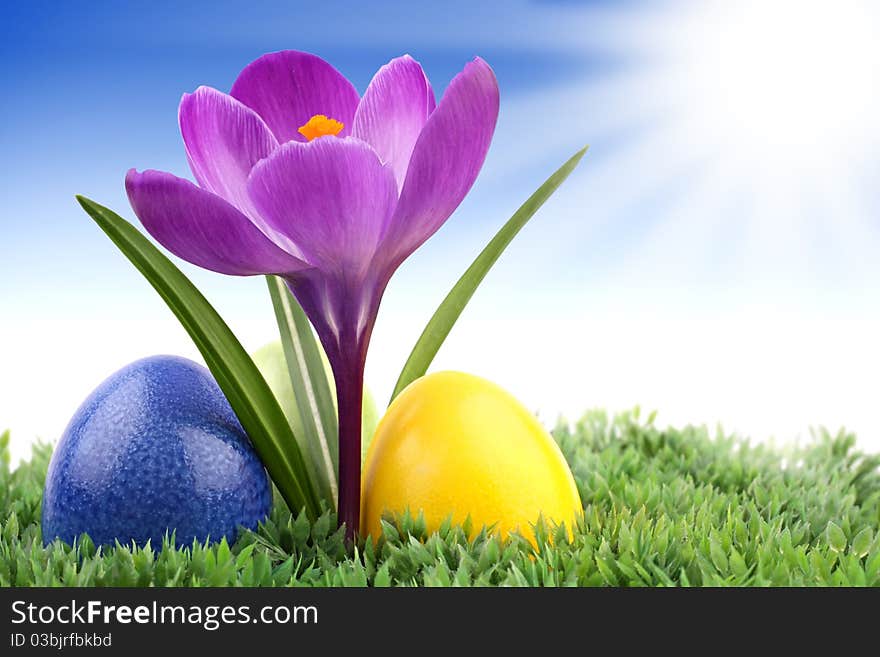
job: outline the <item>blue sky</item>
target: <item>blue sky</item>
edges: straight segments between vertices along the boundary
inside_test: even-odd
[[[377,67],[407,51],[422,62],[438,94],[467,60],[479,54],[495,68],[502,90],[502,112],[492,151],[472,193],[446,226],[400,270],[384,302],[367,374],[383,399],[419,330],[452,282],[517,205],[570,154],[588,142],[592,148],[580,169],[512,246],[480,291],[438,359],[438,366],[467,370],[495,379],[549,419],[597,405],[623,409],[637,403],[661,410],[660,420],[714,422],[761,437],[795,438],[813,424],[843,425],[880,437],[868,391],[880,360],[875,343],[880,283],[877,102],[878,52],[869,36],[880,24],[869,1],[794,3],[788,0],[737,3],[737,14],[720,2],[369,2],[33,2],[5,8],[3,60],[4,114],[0,127],[6,196],[0,230],[0,298],[3,304],[0,424],[10,423],[20,447],[37,435],[53,440],[81,399],[104,377],[133,358],[163,351],[198,357],[164,306],[77,206],[72,197],[80,192],[132,218],[121,183],[128,167],[153,168],[188,174],[175,118],[180,95],[204,83],[226,91],[241,68],[261,53],[290,47],[315,52],[339,67],[362,92]],[[226,278],[184,266],[250,348],[271,339],[275,327],[261,281]]]
[[[5,153],[14,153],[5,176],[13,197],[8,216],[28,219],[4,222],[3,235],[8,251],[3,267],[14,273],[29,267],[38,253],[43,261],[39,270],[22,282],[3,275],[3,291],[24,302],[24,284],[31,293],[76,271],[81,281],[94,283],[107,277],[108,268],[121,263],[91,257],[106,246],[72,201],[74,193],[84,193],[118,209],[126,207],[121,181],[128,167],[168,169],[183,174],[187,169],[176,123],[176,108],[181,94],[205,83],[227,91],[241,67],[264,52],[291,47],[316,51],[346,73],[362,91],[377,68],[392,57],[408,50],[424,62],[439,93],[467,60],[477,54],[490,59],[508,96],[582,72],[597,63],[531,45],[527,55],[508,46],[502,34],[483,36],[504,3],[475,12],[470,3],[450,3],[449,9],[427,11],[406,3],[346,3],[316,7],[307,3],[162,3],[74,2],[70,3],[22,3],[12,9],[6,25],[12,27],[2,44],[7,90],[5,119],[0,130]],[[572,135],[569,150],[586,141],[587,135]],[[407,38],[407,24],[418,25],[419,38]],[[557,161],[549,152],[544,163]],[[424,34],[433,34],[423,46]],[[486,217],[493,224],[500,217]]]

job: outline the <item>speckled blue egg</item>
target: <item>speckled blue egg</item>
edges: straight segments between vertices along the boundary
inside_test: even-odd
[[[69,543],[84,532],[97,544],[144,544],[148,539],[157,547],[166,533],[176,532],[177,545],[191,544],[193,540],[234,540],[239,526],[254,528],[271,508],[271,488],[264,468],[222,392],[207,369],[189,360],[172,356],[155,356],[136,361],[110,376],[85,400],[70,422],[52,455],[45,486],[42,511],[42,530],[45,543],[58,537]]]

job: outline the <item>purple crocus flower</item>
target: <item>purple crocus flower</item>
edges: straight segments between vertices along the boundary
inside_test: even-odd
[[[347,79],[324,60],[303,52],[285,51],[262,56],[242,70],[229,95],[205,86],[183,96],[178,118],[190,167],[199,185],[160,171],[128,172],[125,186],[134,211],[151,235],[177,256],[202,267],[229,275],[275,274],[283,277],[313,324],[329,358],[336,382],[339,413],[339,517],[352,535],[357,530],[360,508],[360,421],[364,366],[370,336],[384,289],[396,268],[443,224],[466,195],[481,168],[493,134],[499,107],[498,84],[490,67],[479,58],[469,63],[450,83],[439,104],[421,66],[408,55],[393,60],[377,72],[362,98]]]

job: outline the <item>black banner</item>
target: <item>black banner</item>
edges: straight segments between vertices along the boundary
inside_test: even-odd
[[[0,589],[2,628],[0,655],[69,651],[93,651],[109,655],[160,649],[181,655],[183,647],[198,646],[200,650],[230,651],[278,648],[325,650],[329,655],[342,648],[361,651],[372,646],[377,654],[399,654],[393,647],[434,645],[521,648],[536,641],[549,646],[574,642],[588,652],[599,645],[647,643],[655,646],[709,633],[733,643],[753,637],[785,637],[787,648],[798,642],[794,626],[813,640],[825,630],[872,626],[880,603],[879,591],[743,590],[555,589]]]

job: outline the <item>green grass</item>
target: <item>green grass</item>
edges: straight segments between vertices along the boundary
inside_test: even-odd
[[[637,411],[612,419],[596,411],[571,428],[559,426],[554,433],[575,474],[585,506],[584,518],[569,542],[564,530],[539,528],[540,548],[536,551],[520,537],[504,543],[482,531],[469,541],[463,528],[447,526],[427,537],[420,520],[406,517],[387,526],[378,547],[371,542],[348,551],[329,513],[313,524],[291,514],[279,503],[261,530],[244,534],[235,545],[194,546],[98,550],[86,539],[74,549],[59,542],[42,548],[39,521],[42,486],[50,449],[38,446],[31,461],[10,473],[6,436],[0,438],[0,585],[136,586],[275,585],[357,586],[418,585],[587,585],[880,585],[880,457],[857,452],[852,435],[819,433],[808,446],[781,449],[721,435],[711,436],[705,428],[657,429],[651,417],[642,422]]]

